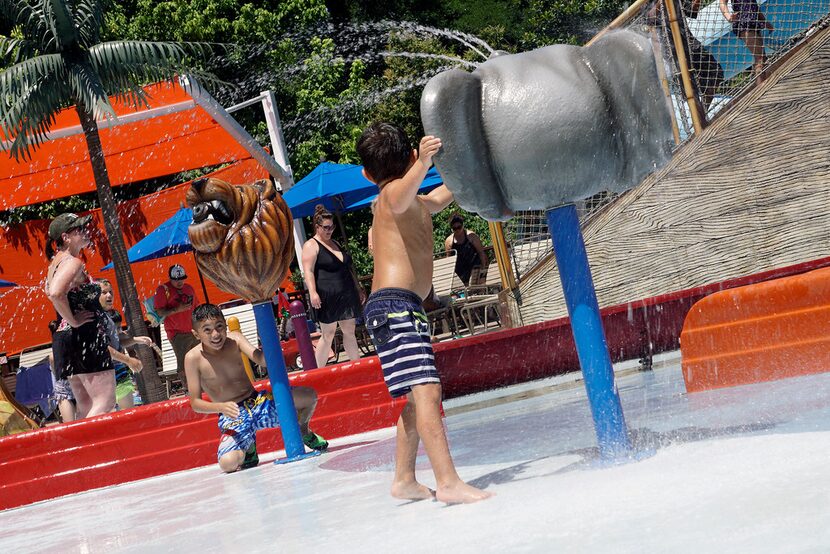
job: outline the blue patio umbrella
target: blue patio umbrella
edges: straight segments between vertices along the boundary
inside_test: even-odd
[[[168,219],[128,250],[128,258],[130,262],[146,261],[190,251],[192,247],[187,233],[187,229],[193,218],[192,209],[181,207],[172,217]],[[112,269],[113,264],[109,263],[101,269]]]
[[[322,204],[331,211],[343,213],[364,207],[369,204],[359,204],[377,194],[377,187],[362,175],[363,166],[347,164],[337,164],[330,162],[323,162],[304,178],[282,195],[291,210],[293,218],[313,216],[315,205]],[[432,182],[436,179],[442,181],[435,168],[431,168],[424,183]]]
[[[18,286],[17,284],[9,281],[6,281],[2,279],[0,279],[0,288],[9,288]]]
[[[128,261],[133,262],[146,261],[192,251],[192,246],[189,240],[187,229],[194,217],[190,208],[181,207],[177,212],[128,250]],[[206,302],[209,300],[203,278],[197,266],[197,270],[202,287]],[[108,263],[102,270],[112,269],[114,264]]]

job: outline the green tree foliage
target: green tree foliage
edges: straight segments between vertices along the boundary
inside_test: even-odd
[[[255,96],[265,89],[275,91],[295,177],[298,181],[324,160],[340,163],[358,163],[354,143],[369,121],[388,120],[404,126],[415,144],[423,132],[418,109],[421,89],[428,77],[452,64],[448,60],[378,55],[381,50],[453,57],[470,62],[485,61],[477,52],[450,38],[411,32],[405,25],[378,40],[378,30],[331,33],[329,26],[341,29],[377,21],[408,21],[441,29],[453,29],[482,38],[493,48],[511,51],[524,50],[558,42],[582,43],[620,12],[627,2],[617,0],[342,0],[336,1],[312,0],[123,0],[112,3],[101,32],[104,39],[199,41],[226,45],[225,53],[198,67],[212,71],[233,86],[216,92],[217,98],[226,106]],[[365,250],[365,235],[372,218],[368,210],[343,215],[347,244],[361,273],[371,273],[371,258]],[[261,112],[253,107],[233,114],[261,143],[270,142]],[[28,208],[13,215],[14,220],[50,215],[66,204],[63,200],[53,206]],[[455,206],[435,217],[436,250],[442,248],[444,238],[450,233],[447,218]],[[466,224],[477,232],[486,244],[490,241],[486,221],[467,213]],[[167,186],[181,182],[181,175],[168,179]]]

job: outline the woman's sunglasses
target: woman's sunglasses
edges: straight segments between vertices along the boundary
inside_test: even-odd
[[[326,231],[330,231],[334,230],[335,227],[334,224],[330,224],[332,225],[320,225],[321,228]]]

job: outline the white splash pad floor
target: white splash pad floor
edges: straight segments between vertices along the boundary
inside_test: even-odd
[[[461,477],[498,495],[474,505],[445,506],[434,502],[401,502],[388,496],[394,457],[394,429],[334,440],[329,454],[283,467],[266,462],[275,456],[264,456],[259,468],[224,476],[213,466],[76,495],[0,513],[0,553],[35,552],[192,552],[203,553],[332,551],[337,552],[754,552],[829,552],[830,543],[830,373],[690,395],[686,395],[676,353],[656,359],[654,372],[642,373],[618,367],[618,382],[628,426],[638,448],[655,452],[640,462],[597,468],[594,432],[584,388],[574,374],[447,402],[446,413],[452,449]],[[427,485],[435,483],[423,452],[419,459],[419,477]]]

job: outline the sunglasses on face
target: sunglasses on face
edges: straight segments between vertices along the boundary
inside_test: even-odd
[[[321,228],[325,231],[334,231],[332,230],[336,227],[332,224],[330,225],[320,225]]]

